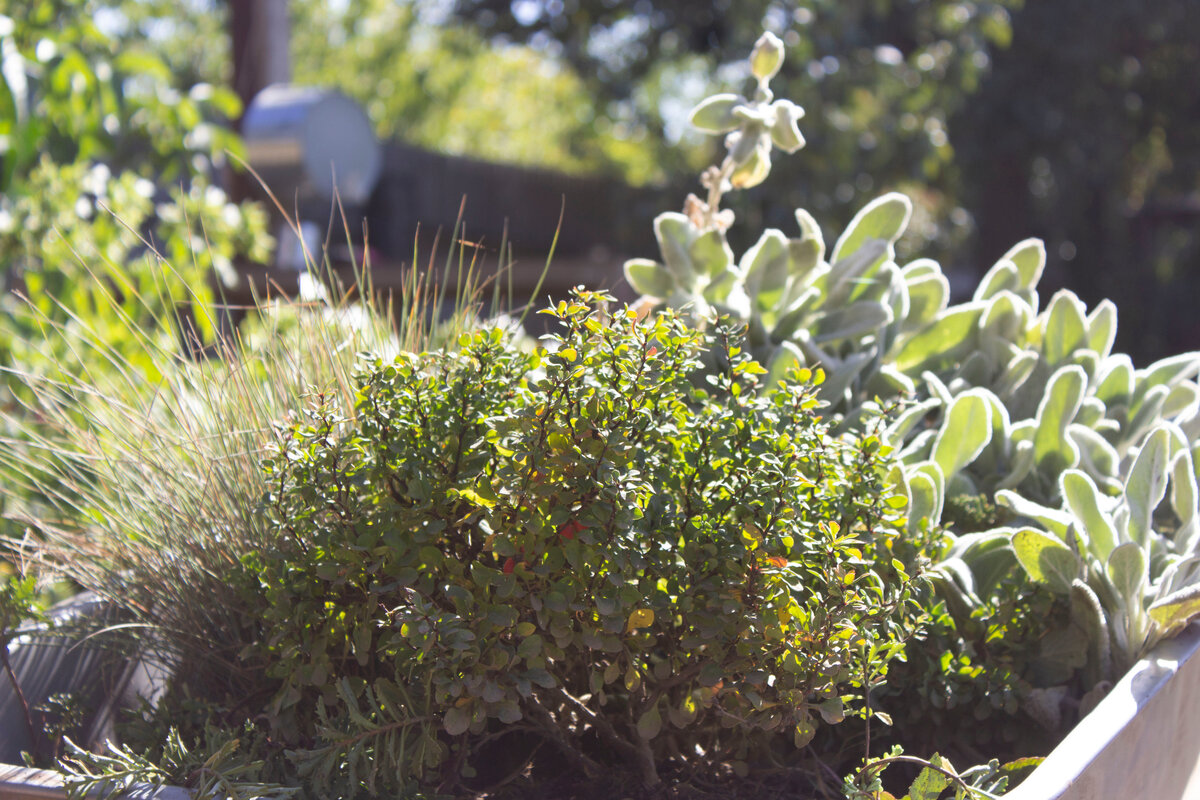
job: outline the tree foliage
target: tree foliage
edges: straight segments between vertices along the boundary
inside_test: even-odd
[[[1008,44],[1013,0],[991,2],[824,0],[697,5],[685,2],[623,4],[518,2],[503,0],[458,0],[455,15],[491,35],[527,42],[552,41],[564,60],[589,78],[588,86],[606,113],[631,115],[658,140],[666,126],[665,147],[681,134],[671,129],[694,103],[717,87],[693,77],[704,73],[724,85],[749,74],[732,62],[748,50],[765,25],[785,41],[789,57],[773,86],[807,110],[805,135],[821,160],[799,159],[779,169],[784,178],[768,204],[751,198],[743,208],[773,225],[782,225],[770,210],[799,206],[814,209],[843,227],[852,209],[887,188],[916,188],[919,213],[900,251],[943,254],[969,232],[970,216],[957,206],[957,179],[946,121],[977,88],[995,50]],[[664,163],[681,168],[680,155],[663,155]]]
[[[993,259],[1013,237],[1036,235],[1046,239],[1051,255],[1047,273],[1048,287],[1070,286],[1091,304],[1105,297],[1120,298],[1123,320],[1118,347],[1144,360],[1200,346],[1200,333],[1191,308],[1197,285],[1187,266],[1200,260],[1200,199],[1200,69],[1200,20],[1192,4],[1177,0],[1117,1],[1098,4],[1072,1],[1030,4],[1015,17],[1012,49],[997,56],[992,75],[952,124],[971,206],[979,210],[981,256]]]
[[[0,18],[0,37],[5,65],[0,85],[0,253],[5,265],[4,285],[27,296],[35,313],[26,315],[23,302],[5,295],[0,355],[6,363],[35,364],[40,354],[26,351],[38,325],[71,325],[71,315],[91,316],[99,306],[95,293],[113,292],[152,300],[128,307],[158,315],[158,320],[142,319],[144,325],[173,319],[178,304],[197,305],[195,336],[211,336],[209,275],[215,268],[226,285],[236,280],[230,260],[235,252],[262,249],[262,218],[255,210],[230,204],[214,183],[228,152],[240,153],[238,138],[222,123],[240,112],[240,103],[229,90],[209,83],[180,84],[152,41],[139,41],[129,28],[150,9],[133,7],[123,19],[127,37],[112,36],[98,24],[113,7],[90,0],[36,0]],[[160,256],[172,265],[168,270],[143,268]]]
[[[419,3],[372,0],[340,6],[320,0],[293,0],[292,49],[295,82],[338,87],[363,103],[381,136],[445,152],[487,160],[552,168],[569,172],[616,173],[636,182],[663,178],[650,146],[612,133],[612,125],[597,111],[584,79],[560,61],[533,47],[491,43],[472,30],[438,24]]]

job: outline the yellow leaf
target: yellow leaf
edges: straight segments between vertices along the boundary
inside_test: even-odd
[[[627,632],[631,632],[637,629],[651,626],[653,624],[655,617],[654,611],[650,609],[636,609],[629,615],[627,626]]]

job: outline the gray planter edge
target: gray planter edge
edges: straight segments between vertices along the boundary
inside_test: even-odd
[[[1158,645],[1116,684],[1110,692],[1065,738],[1028,778],[1004,797],[1008,800],[1092,800],[1103,797],[1145,797],[1160,800],[1200,800],[1200,622],[1194,622],[1179,635]],[[21,800],[57,799],[66,797],[62,776],[55,772],[0,764],[0,797]],[[191,800],[190,791],[177,787],[138,786],[122,795],[127,800]]]
[[[1161,800],[1200,800],[1200,622],[1194,622],[1176,637],[1162,642],[1136,664],[1021,784],[1003,796],[1008,800],[1094,800],[1098,798],[1139,797]]]
[[[67,796],[63,776],[53,771],[36,769],[12,765],[2,764],[0,768],[0,798],[7,800],[60,800]],[[146,785],[136,785],[120,795],[123,800],[192,800],[192,793],[182,787]]]

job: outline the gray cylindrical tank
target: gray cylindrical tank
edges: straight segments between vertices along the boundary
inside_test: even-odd
[[[370,195],[379,176],[382,163],[381,148],[364,111],[356,102],[337,90],[274,84],[261,91],[250,104],[243,117],[242,132],[250,165],[289,211],[294,201],[330,200],[336,192],[345,205],[362,206]]]

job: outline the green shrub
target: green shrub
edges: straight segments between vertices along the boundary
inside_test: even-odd
[[[243,559],[266,593],[264,639],[247,647],[246,657],[280,682],[269,708],[276,734],[309,754],[299,759],[312,786],[353,794],[346,782],[390,775],[450,779],[479,746],[509,730],[540,736],[585,775],[625,766],[650,785],[668,759],[761,759],[767,739],[782,734],[802,747],[821,721],[839,722],[862,683],[865,658],[881,673],[912,630],[911,577],[890,551],[901,525],[897,499],[883,488],[884,449],[874,435],[848,442],[831,436],[817,412],[816,378],[765,389],[734,331],[719,325],[705,338],[668,313],[640,323],[629,310],[610,315],[593,304],[602,296],[582,295],[550,310],[564,329],[549,351],[522,353],[496,329],[465,335],[448,351],[365,361],[352,415],[320,399],[285,433],[267,465],[271,491],[264,506],[278,534],[277,546]],[[727,367],[698,389],[693,380],[709,347]]]

